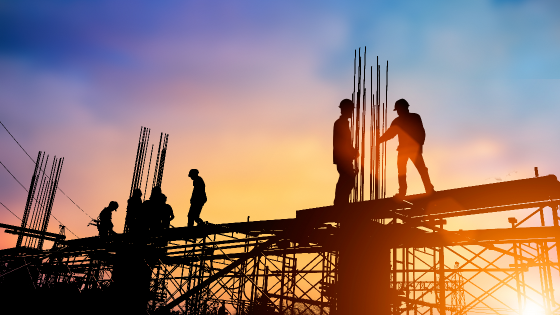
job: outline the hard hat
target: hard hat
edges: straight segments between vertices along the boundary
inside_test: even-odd
[[[119,207],[118,203],[115,201],[111,201],[109,205],[109,208],[116,209]]]
[[[350,107],[350,108],[354,109],[354,107],[355,107],[353,102],[349,99],[343,99],[340,103],[339,107],[342,108]]]
[[[196,169],[191,169],[188,174],[188,176],[197,176],[199,173],[200,172]]]
[[[404,99],[399,99],[399,100],[395,102],[394,112],[395,111],[398,109],[396,108],[408,108],[410,106],[406,100]]]

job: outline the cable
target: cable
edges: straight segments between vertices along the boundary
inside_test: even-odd
[[[7,132],[9,133],[12,138],[26,154],[33,162],[33,159],[27,152],[19,143],[15,138],[9,131],[1,121],[0,120],[0,124],[2,124],[2,125]]]
[[[72,234],[77,238],[81,238],[79,237],[74,233],[65,225],[52,214],[51,213],[51,217],[55,219],[58,223],[59,221],[59,224],[64,226],[66,230],[70,232]]]
[[[1,205],[5,207],[3,208],[5,208],[17,218],[21,221],[22,219],[20,218],[6,206],[2,203],[0,202]]]
[[[67,195],[59,188],[57,189],[64,194],[73,204],[85,214],[92,220],[94,220],[94,218],[92,217],[80,207]]]
[[[6,170],[19,184],[27,193],[28,191],[26,187],[25,189],[25,186],[10,172],[4,164],[0,161],[0,163]]]
[[[0,121],[0,123],[12,138],[24,152],[30,159],[33,163],[37,163],[35,161],[28,153],[20,144],[10,132],[4,124]],[[91,219],[94,220],[94,218],[92,217],[86,212],[78,205],[59,187],[58,186],[58,190],[64,194],[73,204]],[[20,182],[20,185],[25,188]],[[2,164],[6,169],[7,171],[7,168]]]

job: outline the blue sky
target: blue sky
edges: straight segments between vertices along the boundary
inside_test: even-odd
[[[0,119],[33,157],[40,149],[66,158],[60,186],[93,217],[113,199],[125,205],[131,179],[139,127],[148,125],[154,134],[164,131],[170,134],[169,153],[163,188],[178,215],[177,226],[185,219],[192,185],[186,175],[189,169],[197,167],[208,184],[209,200],[202,217],[212,222],[223,222],[293,217],[297,209],[331,204],[337,175],[331,159],[331,125],[338,116],[337,102],[351,94],[354,49],[367,46],[369,66],[378,55],[382,64],[389,60],[389,104],[403,97],[411,103],[411,111],[421,114],[427,131],[425,157],[437,190],[533,176],[533,166],[538,166],[542,174],[558,174],[560,151],[556,145],[560,130],[557,121],[560,96],[560,5],[553,1],[336,1],[169,1],[162,3],[143,1],[1,1],[0,6]],[[0,132],[0,160],[27,186],[34,167],[5,131]],[[89,219],[59,194],[52,211],[81,236],[94,235],[96,230],[86,227]],[[0,201],[19,214],[23,213],[26,194],[6,171],[0,174]],[[395,140],[389,144],[388,194],[396,192]],[[423,192],[417,175],[411,168],[411,193]],[[0,222],[18,225],[17,219],[0,208]],[[124,219],[124,207],[114,216],[118,226]],[[8,237],[2,247],[9,247],[12,241]],[[48,230],[58,231],[55,223]]]

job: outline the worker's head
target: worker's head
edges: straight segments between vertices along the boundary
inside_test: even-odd
[[[155,199],[159,198],[162,193],[161,187],[160,186],[156,186],[152,188],[151,192],[150,199]]]
[[[115,201],[111,201],[109,204],[108,208],[112,210],[116,210],[119,206],[117,202]]]
[[[133,197],[141,197],[142,195],[141,189],[137,189],[139,188],[133,190],[132,198]]]
[[[341,116],[346,118],[350,118],[352,115],[354,108],[354,104],[351,100],[347,99],[343,99],[340,103],[339,107],[341,111]]]
[[[188,176],[192,178],[198,176],[199,172],[197,169],[191,169],[188,174]]]
[[[399,99],[399,100],[395,102],[394,112],[395,111],[397,111],[397,113],[399,116],[403,114],[405,114],[409,112],[409,103],[404,99]]]

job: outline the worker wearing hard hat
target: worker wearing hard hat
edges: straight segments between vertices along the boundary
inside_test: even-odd
[[[196,169],[191,169],[187,175],[193,180],[193,189],[190,201],[191,205],[188,215],[188,227],[194,226],[194,222],[196,222],[198,226],[205,225],[204,221],[200,218],[200,214],[203,207],[207,200],[205,189],[205,184],[203,179],[199,175],[199,171]]]
[[[341,205],[349,203],[349,197],[354,185],[356,173],[354,169],[353,162],[359,155],[358,151],[352,146],[351,134],[348,121],[352,116],[354,108],[354,104],[350,99],[345,99],[341,101],[339,106],[341,111],[340,118],[335,121],[333,133],[333,164],[337,164],[337,170],[339,174],[339,178],[336,187],[334,205]]]
[[[397,111],[398,117],[394,119],[389,128],[379,139],[379,143],[387,141],[398,135],[399,142],[397,160],[398,180],[399,190],[395,197],[400,198],[404,197],[407,191],[406,170],[408,160],[410,159],[416,167],[420,175],[427,194],[434,193],[434,187],[431,182],[426,165],[423,158],[422,151],[425,140],[425,132],[420,115],[409,112],[409,103],[404,99],[400,99],[395,104],[394,111]]]

